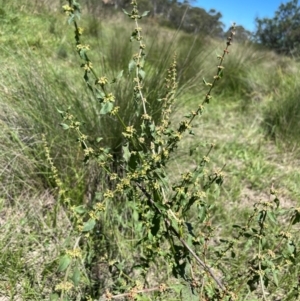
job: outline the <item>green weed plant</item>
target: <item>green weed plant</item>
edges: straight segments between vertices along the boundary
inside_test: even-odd
[[[128,71],[122,71],[114,78],[98,73],[90,58],[88,45],[82,42],[83,28],[79,27],[80,5],[74,0],[70,0],[63,8],[68,17],[68,23],[74,26],[76,50],[82,62],[83,77],[99,108],[100,118],[117,126],[121,138],[114,148],[107,146],[107,139],[94,133],[94,137],[86,135],[84,125],[72,112],[72,107],[58,110],[62,118],[60,125],[65,131],[73,131],[82,150],[84,165],[94,164],[99,180],[94,197],[85,202],[72,198],[72,189],[62,181],[53,161],[45,137],[44,146],[54,182],[57,188],[57,198],[52,226],[57,228],[57,216],[60,208],[64,208],[71,223],[72,238],[65,245],[65,250],[59,257],[57,274],[61,281],[55,284],[50,300],[232,300],[296,300],[299,296],[299,257],[297,232],[300,220],[300,208],[282,209],[274,186],[270,187],[270,197],[256,201],[246,217],[241,218],[238,223],[220,226],[229,228],[230,236],[220,237],[221,232],[212,221],[224,175],[225,165],[215,170],[211,168],[210,157],[214,144],[210,146],[205,154],[191,170],[181,175],[175,182],[170,180],[170,162],[177,154],[178,146],[187,135],[194,135],[193,122],[203,114],[205,108],[212,100],[212,92],[216,84],[222,80],[224,69],[223,63],[227,56],[234,37],[234,25],[227,40],[225,49],[218,57],[217,70],[212,80],[203,79],[203,83],[207,88],[204,98],[195,109],[187,113],[176,127],[171,123],[171,115],[176,99],[178,86],[176,53],[165,75],[164,85],[160,82],[151,101],[145,96],[147,77],[156,74],[147,74],[146,61],[147,49],[139,22],[149,12],[139,13],[137,0],[132,1],[132,10],[123,12],[133,21],[134,27],[130,40],[136,50],[128,64]],[[130,98],[120,98],[113,90],[119,85],[129,85],[132,89]],[[131,113],[130,118],[124,118],[124,104]],[[123,246],[120,240],[127,241]]]

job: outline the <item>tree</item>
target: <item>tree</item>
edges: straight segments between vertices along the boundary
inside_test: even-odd
[[[246,29],[242,26],[239,25],[235,27],[235,31],[236,35],[235,34],[234,40],[237,42],[241,42],[241,43],[249,41],[253,40],[252,39],[252,33]],[[225,34],[226,37],[229,36],[230,32],[230,30],[228,30]]]
[[[204,35],[210,35],[216,37],[221,37],[224,33],[223,29],[224,24],[220,21],[223,15],[215,10],[210,10],[208,13],[205,9],[198,7],[192,5],[195,0],[139,0],[138,4],[140,11],[150,11],[149,16],[158,19],[160,23],[176,29],[181,29],[187,32]],[[99,10],[104,8],[108,10],[116,9],[120,11],[122,9],[130,9],[131,0],[86,0],[90,11],[98,14]]]
[[[187,32],[200,34],[205,35],[210,35],[215,37],[222,36],[223,32],[223,28],[224,24],[220,21],[222,14],[214,10],[207,12],[205,9],[197,7],[192,7],[188,1],[172,3],[171,10],[170,8],[166,17],[170,23],[170,26],[176,28],[180,28]]]
[[[219,36],[223,33],[223,28],[224,24],[220,20],[223,15],[219,12],[214,11],[216,10],[211,10],[207,13],[203,8],[195,7],[190,7],[184,23],[184,29],[189,32],[200,33],[204,35]]]
[[[298,0],[293,0],[291,1],[280,5],[273,19],[265,18],[262,19],[256,18],[256,22],[257,28],[256,32],[254,36],[255,41],[262,45],[274,50],[279,53],[289,55],[300,54],[300,8],[298,5]]]

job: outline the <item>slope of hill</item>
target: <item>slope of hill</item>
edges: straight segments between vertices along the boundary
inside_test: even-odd
[[[65,15],[60,11],[61,1],[22,1],[3,1],[0,13],[0,34],[2,66],[0,73],[0,121],[1,125],[0,168],[0,227],[0,296],[6,300],[49,300],[49,296],[63,277],[62,270],[58,270],[60,255],[64,253],[69,241],[76,241],[76,234],[70,218],[56,193],[56,181],[47,158],[48,150],[73,206],[78,206],[100,195],[103,182],[95,164],[87,166],[82,164],[83,156],[74,134],[64,132],[60,126],[62,121],[58,110],[69,110],[82,123],[85,133],[90,137],[103,137],[100,147],[108,146],[115,156],[119,155],[123,138],[121,126],[100,114],[101,107],[94,98],[84,82],[80,59],[75,49],[73,28],[67,24]],[[298,207],[300,194],[299,147],[300,108],[299,103],[298,62],[255,47],[249,43],[234,43],[225,61],[224,77],[218,82],[210,103],[205,108],[203,116],[193,123],[194,136],[184,138],[178,149],[178,154],[172,158],[168,171],[170,183],[176,181],[182,173],[197,165],[212,142],[216,145],[210,156],[210,169],[223,167],[226,175],[223,185],[207,196],[212,208],[210,222],[216,226],[216,240],[219,236],[230,237],[232,230],[220,225],[232,225],[249,215],[255,202],[269,199],[269,189],[276,186],[283,208]],[[189,112],[196,109],[203,100],[207,90],[202,78],[209,82],[217,69],[217,55],[222,53],[225,41],[186,33],[159,26],[153,21],[142,23],[147,53],[145,67],[146,75],[144,92],[154,117],[159,119],[160,99],[168,66],[176,52],[179,88],[171,121],[174,126]],[[129,239],[128,233],[134,229],[127,213],[128,220],[121,219],[123,213],[131,210],[131,205],[115,202],[103,221],[103,238],[99,238],[97,265],[91,268],[93,285],[87,281],[76,292],[78,300],[88,300],[86,290],[98,297],[118,281],[116,269],[124,264],[124,270],[137,259],[132,252],[132,245],[135,238]],[[80,22],[84,30],[82,38],[90,47],[89,55],[98,74],[114,78],[124,69],[124,79],[130,79],[127,70],[135,49],[130,40],[133,26],[128,18],[116,14],[99,19],[85,15]],[[135,121],[132,93],[135,84],[131,81],[121,81],[112,87],[125,121],[132,125]],[[161,275],[156,266],[148,282],[154,285],[156,280],[169,281],[169,275]],[[244,300],[260,300],[250,292]],[[171,293],[168,300],[185,300],[175,297]],[[113,260],[118,260],[118,265],[110,264]],[[291,278],[299,274],[297,269]],[[43,135],[48,143],[46,147]]]

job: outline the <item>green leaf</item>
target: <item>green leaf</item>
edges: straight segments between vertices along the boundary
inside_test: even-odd
[[[148,15],[150,11],[147,11],[143,12],[144,13],[140,16],[143,17],[144,17]]]
[[[171,224],[173,228],[174,228],[177,233],[178,235],[180,231],[179,232],[179,227],[177,222],[172,218],[171,220]]]
[[[101,108],[100,113],[102,115],[104,115],[112,111],[112,110],[114,106],[115,105],[111,102],[105,102],[107,103],[103,103]]]
[[[95,226],[96,224],[96,220],[91,218],[92,219],[90,219],[86,222],[83,224],[83,228],[82,231],[84,232],[88,232],[92,230]]]
[[[148,231],[148,235],[147,238],[148,236],[148,241],[153,241],[153,237],[154,237],[151,232],[152,231]]]
[[[80,4],[75,0],[73,0],[72,5],[73,3],[74,8],[78,9],[79,11],[80,9]]]
[[[130,74],[133,70],[134,69],[136,68],[136,62],[133,60],[132,59],[129,63],[128,69],[129,71]]]
[[[268,211],[267,214],[267,215],[269,218],[273,223],[277,223],[276,217],[275,216],[273,212]]]
[[[134,210],[133,213],[133,219],[134,221],[138,221],[139,219],[139,214],[137,210]]]
[[[55,293],[56,294],[51,294],[50,297],[50,301],[57,301],[59,299],[59,295]]]
[[[77,213],[82,214],[86,212],[86,207],[84,205],[80,205],[75,207],[74,208],[73,210]]]
[[[198,218],[200,222],[204,222],[204,221],[207,216],[207,211],[205,207],[201,206],[198,210]]]
[[[155,202],[156,200],[155,205],[162,213],[166,212],[166,208],[165,205],[161,204],[159,198],[157,198],[156,197]]]
[[[145,71],[141,69],[140,69],[138,73],[141,80],[144,80],[145,76]]]
[[[274,283],[276,286],[277,288],[279,284],[277,275],[277,271],[275,270],[273,270],[273,279]]]
[[[125,14],[129,16],[130,18],[131,14],[129,13],[124,9],[122,9],[124,13]]]
[[[172,286],[172,290],[177,294],[175,295],[179,295],[181,291],[185,286],[181,283],[177,283],[179,284]],[[183,300],[185,299],[180,299]]]
[[[189,285],[187,285],[181,290],[180,295],[183,299],[181,300],[197,301],[199,300],[199,298],[198,294],[193,294],[193,293]]]
[[[68,20],[68,24],[70,25],[74,20],[75,15],[73,14],[71,14]]]
[[[73,274],[71,278],[74,284],[74,286],[78,286],[78,285],[80,281],[81,275],[80,271],[77,266],[76,266],[74,270]]]
[[[96,142],[98,143],[102,140],[104,139],[102,137],[98,137],[97,139],[96,137]]]
[[[86,55],[85,54],[86,50],[84,49],[80,49],[79,51],[79,55],[81,58],[81,59],[85,60],[86,59]]]
[[[145,56],[142,56],[139,63],[140,67],[143,68],[145,63]]]
[[[148,296],[145,296],[144,294],[142,295],[136,295],[135,297],[136,299],[134,300],[139,301],[149,301],[150,300]]]
[[[130,153],[128,144],[126,144],[122,147],[123,153],[123,157],[126,162],[128,162],[131,156],[131,151]]]
[[[58,271],[61,272],[65,271],[68,267],[70,264],[72,260],[70,256],[69,255],[65,255],[61,257],[60,256]]]
[[[212,84],[207,82],[206,81],[203,77],[203,83],[207,86],[212,86]]]
[[[98,101],[99,100],[101,102],[103,102],[105,95],[105,94],[102,90],[98,89],[95,89],[95,95]]]
[[[60,110],[57,108],[56,107],[57,112],[62,115],[66,112]]]
[[[68,130],[69,129],[69,125],[65,124],[66,123],[61,123],[60,125],[64,130]]]
[[[75,13],[75,17],[79,18],[77,19],[80,20],[80,12],[76,11]]]

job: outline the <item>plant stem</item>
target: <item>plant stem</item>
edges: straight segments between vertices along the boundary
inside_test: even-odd
[[[195,259],[198,263],[213,279],[220,289],[225,293],[226,289],[219,279],[216,277],[211,268],[200,259],[197,255],[185,241],[181,238],[179,234],[174,228],[171,224],[170,220],[166,218],[165,219],[165,225],[166,223],[168,229],[172,231],[179,240],[181,243],[190,253]],[[148,200],[159,213],[162,213],[160,209],[156,206],[154,201],[151,197],[149,193],[145,190],[141,184],[136,182],[136,184],[146,197]]]

